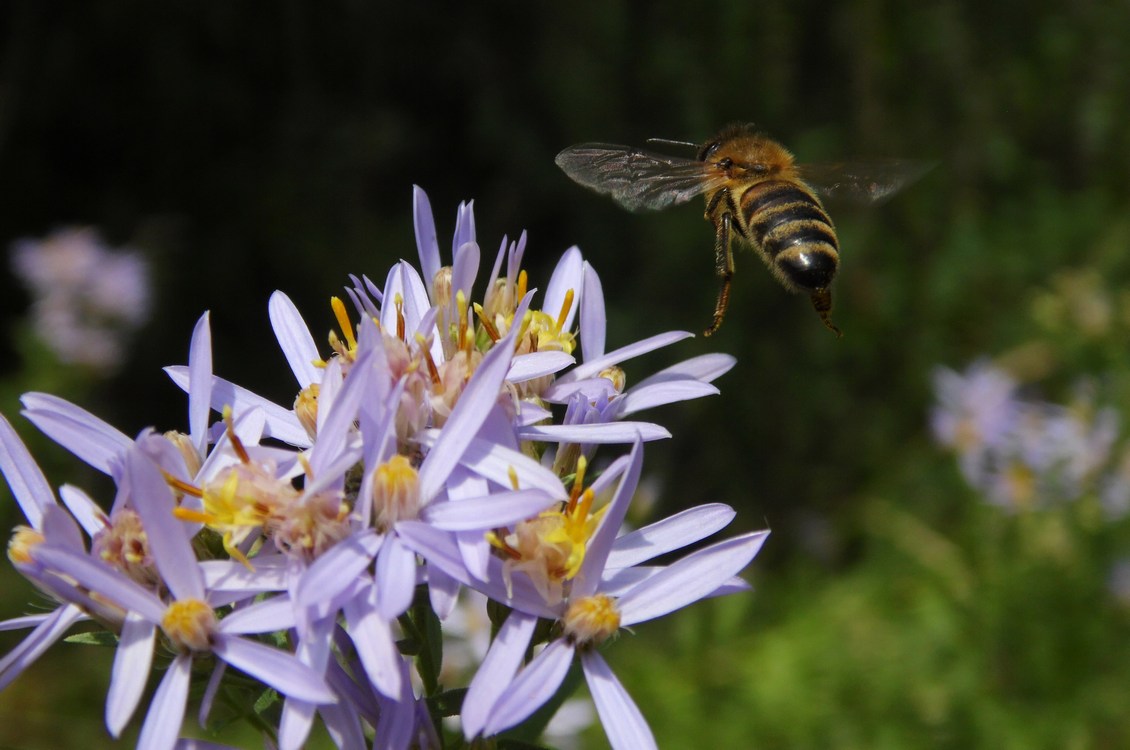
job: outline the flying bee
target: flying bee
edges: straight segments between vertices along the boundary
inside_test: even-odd
[[[727,128],[699,148],[697,159],[675,157],[621,145],[591,143],[569,147],[556,156],[555,162],[572,180],[601,194],[607,194],[629,211],[658,210],[689,201],[702,193],[706,200],[705,218],[715,227],[715,266],[721,285],[712,321],[703,334],[710,337],[721,326],[728,304],[734,267],[731,243],[734,235],[757,251],[777,280],[789,291],[807,293],[822,322],[837,335],[843,335],[830,319],[832,303],[830,286],[839,265],[839,245],[834,226],[818,195],[842,196],[866,203],[880,202],[920,176],[928,167],[921,162],[893,160],[799,166],[786,148],[744,124]],[[654,139],[650,142],[696,147],[691,143]]]

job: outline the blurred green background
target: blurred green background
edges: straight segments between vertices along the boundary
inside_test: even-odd
[[[484,256],[526,228],[531,279],[543,284],[562,250],[577,243],[604,279],[611,347],[668,329],[703,330],[713,309],[712,234],[697,204],[653,215],[632,215],[569,181],[552,163],[559,149],[582,140],[640,144],[649,136],[702,141],[727,122],[751,120],[807,161],[890,156],[934,161],[938,167],[889,203],[871,209],[831,206],[843,247],[834,318],[846,335],[839,341],[821,326],[805,299],[785,294],[751,253],[740,254],[731,312],[717,337],[687,341],[628,367],[629,381],[692,354],[723,350],[739,358],[716,397],[649,413],[676,437],[648,448],[644,471],[654,480],[658,514],[712,500],[734,504],[742,527],[774,530],[750,573],[758,591],[639,629],[607,651],[665,748],[1117,748],[1130,746],[1127,608],[1108,580],[1128,546],[1125,523],[1096,509],[1094,496],[1029,513],[986,505],[928,433],[932,368],[994,357],[1041,398],[1064,403],[1080,378],[1092,378],[1104,403],[1130,414],[1130,187],[1130,5],[1098,2],[649,2],[505,3],[99,2],[10,0],[0,13],[0,242],[42,236],[62,225],[93,225],[110,245],[144,248],[155,276],[154,314],[114,377],[97,379],[53,365],[27,329],[28,294],[5,266],[0,269],[0,410],[18,426],[54,482],[106,487],[18,419],[18,393],[48,389],[75,400],[127,432],[185,427],[183,398],[158,369],[185,360],[193,321],[211,309],[217,372],[286,403],[294,387],[270,332],[265,305],[271,290],[286,290],[319,336],[334,324],[326,300],[354,273],[382,276],[397,258],[415,259],[410,186],[428,190],[444,246],[460,200],[472,199]],[[110,656],[61,644],[0,697],[0,748],[112,747],[100,720]],[[2,615],[22,614],[35,595],[5,569]],[[19,513],[6,501],[0,515],[13,526]],[[599,727],[582,746],[601,747]],[[4,652],[20,634],[0,633]],[[1098,323],[1084,311],[1105,304]]]

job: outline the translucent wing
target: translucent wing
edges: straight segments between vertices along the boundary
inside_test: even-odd
[[[629,211],[658,210],[685,202],[703,193],[723,186],[728,180],[715,165],[696,160],[659,154],[625,146],[606,144],[581,144],[563,150],[555,159],[556,164],[574,181],[599,193],[608,195]]]
[[[927,161],[885,159],[877,160],[797,165],[798,173],[807,184],[823,196],[857,203],[874,204],[882,202],[921,177],[935,165]]]

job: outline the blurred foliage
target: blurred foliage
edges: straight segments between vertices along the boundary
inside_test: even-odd
[[[459,199],[473,199],[483,253],[528,228],[531,280],[544,284],[561,249],[578,243],[604,279],[611,346],[664,330],[705,328],[715,299],[711,231],[694,207],[635,217],[568,181],[552,164],[557,150],[583,140],[636,143],[653,136],[704,140],[726,122],[753,120],[806,161],[875,155],[934,160],[939,167],[894,200],[870,211],[832,206],[844,252],[834,316],[846,337],[829,336],[804,300],[785,295],[749,252],[739,256],[734,301],[721,333],[654,354],[628,370],[629,379],[695,353],[722,350],[739,357],[714,400],[666,407],[655,415],[676,437],[648,449],[647,472],[659,481],[657,513],[717,499],[740,507],[739,524],[772,527],[755,596],[642,632],[635,652],[612,655],[666,747],[1120,747],[1129,743],[1119,715],[1130,673],[1122,649],[1127,621],[1102,588],[1117,545],[1071,510],[1019,519],[981,505],[926,436],[931,368],[997,354],[1025,382],[1061,392],[1083,375],[1098,380],[1108,401],[1130,415],[1130,195],[1125,174],[1130,145],[1130,8],[1114,2],[798,2],[501,4],[324,2],[162,3],[10,0],[0,16],[0,239],[41,236],[62,223],[95,225],[111,244],[145,248],[157,272],[156,316],[118,377],[94,383],[55,369],[25,334],[26,296],[5,268],[0,273],[0,412],[15,417],[19,392],[41,388],[72,398],[127,432],[184,427],[184,401],[158,367],[184,361],[193,321],[212,309],[217,373],[286,402],[293,388],[270,334],[265,300],[276,287],[292,296],[317,334],[333,325],[326,300],[353,273],[379,272],[399,257],[415,258],[410,199],[413,182],[427,189],[447,237]],[[60,742],[3,734],[38,710],[24,704],[68,667],[54,654],[0,697],[0,746],[54,747]],[[91,481],[19,424],[53,483]],[[5,614],[19,611],[30,595],[4,572]],[[96,716],[101,697],[62,696],[69,713]],[[1068,550],[1057,557],[1040,546],[1058,524]],[[673,661],[647,658],[657,636]],[[88,727],[83,742],[96,747],[105,731]]]

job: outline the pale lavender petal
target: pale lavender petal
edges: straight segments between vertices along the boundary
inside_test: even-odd
[[[170,664],[153,697],[136,747],[146,750],[162,750],[174,748],[183,722],[191,673],[191,655],[181,654]]]
[[[155,564],[175,598],[179,600],[192,599],[202,600],[206,597],[203,577],[190,543],[185,534],[185,526],[172,515],[176,504],[171,488],[151,461],[139,449],[127,453],[126,462],[133,505],[141,519]],[[156,441],[165,439],[155,436]]]
[[[198,721],[201,726],[208,726],[208,718],[215,698],[221,685],[223,677],[226,673],[227,664],[222,661],[216,661],[213,668],[201,700],[198,712]]]
[[[519,412],[515,421],[514,425],[519,427],[532,425],[543,421],[552,419],[552,411],[530,401],[523,401],[519,403]]]
[[[59,488],[59,497],[77,522],[81,525],[88,535],[92,537],[107,526],[109,521],[105,512],[85,491],[71,485],[64,485]]]
[[[301,750],[309,734],[316,709],[314,704],[288,697],[284,703],[279,729],[279,750]],[[333,630],[336,626],[336,615],[317,620],[309,625],[307,633],[302,636],[296,652],[299,659],[318,673],[325,673],[328,663]]]
[[[625,568],[696,542],[723,528],[732,521],[736,513],[730,506],[716,503],[691,508],[655,523],[624,535],[616,539],[607,560],[606,569]]]
[[[115,654],[105,710],[105,720],[110,733],[117,738],[134,713],[148,680],[154,647],[155,624],[132,612],[127,614],[122,626],[119,643]]]
[[[305,608],[314,606],[318,603],[334,597],[367,569],[380,548],[384,538],[370,529],[346,539],[332,548],[313,562],[302,575],[298,582],[294,593],[296,606]]]
[[[153,622],[159,622],[164,615],[165,606],[155,595],[117,571],[106,566],[83,553],[47,545],[39,545],[32,550],[32,557],[48,569],[57,571],[73,578],[84,587],[127,610],[136,612]]]
[[[769,531],[762,531],[743,535],[702,549],[674,563],[634,588],[618,600],[621,617],[621,625],[625,627],[658,617],[688,605],[712,593],[747,566],[762,546]]]
[[[470,740],[482,732],[490,715],[491,709],[505,689],[512,681],[523,661],[537,622],[537,618],[514,610],[507,617],[499,629],[487,653],[472,679],[462,704],[461,720],[465,737]]]
[[[415,589],[416,557],[414,552],[408,548],[393,534],[388,537],[377,554],[375,575],[378,598],[377,608],[381,616],[387,620],[392,620],[405,612],[411,604]]]
[[[546,442],[561,442],[591,444],[617,444],[630,443],[638,439],[647,442],[671,437],[669,431],[657,424],[644,422],[616,422],[604,424],[599,423],[571,425],[537,425],[520,428],[519,435],[522,439]]]
[[[323,676],[304,664],[291,654],[257,642],[218,632],[213,641],[213,652],[229,664],[256,678],[285,695],[317,704],[334,702],[337,698],[325,682]]]
[[[288,558],[281,554],[256,556],[253,560],[252,569],[235,560],[206,560],[199,563],[208,591],[239,591],[254,593],[286,590],[288,583]]]
[[[557,475],[527,455],[486,440],[475,438],[470,442],[460,462],[480,475],[501,486],[511,486],[510,473],[512,468],[517,476],[519,487],[525,489],[540,489],[559,499],[567,497],[568,493],[563,487]],[[434,432],[430,431],[425,437],[424,445],[434,445]]]
[[[231,406],[235,416],[254,409],[259,409],[265,415],[267,428],[263,437],[273,437],[285,443],[299,447],[309,447],[311,443],[310,438],[291,409],[286,408],[217,376],[212,377],[211,409],[221,413],[225,406]],[[162,369],[178,387],[187,392],[191,389],[191,379],[187,368],[182,366],[170,366]]]
[[[207,455],[208,437],[207,430],[210,411],[212,376],[212,356],[209,313],[205,312],[196,323],[190,341],[189,364],[190,379],[197,386],[189,391],[189,431],[193,446],[201,457]]]
[[[284,702],[283,709],[279,721],[278,750],[298,750],[302,749],[312,727],[317,705],[306,702],[289,699]]]
[[[44,617],[39,618],[39,622],[28,636],[0,660],[0,692],[4,689],[53,644],[76,622],[87,618],[80,608],[72,604],[65,604]]]
[[[425,564],[427,577],[429,600],[433,610],[440,620],[446,620],[451,614],[458,602],[458,596],[461,585],[458,581],[437,567],[430,567]]]
[[[658,349],[689,337],[693,337],[692,333],[681,331],[672,331],[655,335],[621,348],[590,361],[585,362],[559,378],[563,382],[570,382],[595,376],[604,369],[645,353]]]
[[[642,410],[680,401],[694,399],[718,394],[719,390],[714,385],[691,379],[657,383],[632,388],[613,404],[605,414],[605,418],[618,418]]]
[[[0,415],[0,470],[4,475],[15,498],[29,524],[37,530],[41,528],[43,512],[47,506],[55,505],[55,498],[50,486],[42,472],[26,447],[6,418]]]
[[[442,266],[433,214],[430,202],[424,190],[414,184],[413,189],[413,211],[416,242],[422,270],[424,277],[431,282]]]
[[[121,458],[133,443],[130,438],[99,418],[79,407],[55,396],[39,393],[25,393],[20,400],[25,408],[22,413],[45,434],[94,468],[110,476],[120,468]]]
[[[596,272],[586,260],[583,265],[583,290],[581,294],[580,325],[580,338],[584,361],[593,360],[603,356],[605,352],[606,322],[605,302],[601,282]]]
[[[431,306],[426,288],[417,271],[408,263],[401,261],[390,269],[384,291],[385,301],[381,313],[381,329],[394,334],[397,329],[397,300],[401,301],[400,310],[404,318],[405,330],[413,332]]]
[[[85,548],[81,530],[72,517],[63,507],[56,505],[50,505],[44,511],[41,531],[46,541],[53,546],[63,546],[78,551],[84,551]]]
[[[613,498],[606,508],[598,528],[590,540],[579,572],[573,583],[572,597],[587,597],[597,590],[607,559],[637,487],[642,467],[643,451],[641,442],[635,442],[629,455],[629,463]]]
[[[729,354],[715,353],[709,353],[689,359],[664,369],[645,378],[637,383],[635,387],[640,387],[654,383],[687,377],[706,382],[711,382],[727,372],[736,364],[736,358]]]
[[[510,492],[501,492],[478,498],[435,503],[426,508],[422,519],[438,528],[453,531],[487,530],[498,527],[503,527],[536,515],[556,501],[542,490],[522,490]]]
[[[572,398],[579,396],[590,402],[605,403],[619,394],[611,380],[604,377],[593,377],[582,380],[562,383],[557,381],[550,385],[542,394],[543,400],[552,403],[566,403]]]
[[[473,285],[478,271],[480,260],[480,250],[477,243],[470,241],[459,246],[455,252],[452,271],[451,288],[453,296],[459,291],[463,292],[468,304],[473,298]]]
[[[349,700],[342,700],[334,704],[324,704],[317,709],[322,716],[326,731],[336,747],[342,750],[367,750],[368,747],[357,708]]]
[[[369,366],[371,350],[358,358],[341,388],[332,399],[323,401],[323,396],[319,393],[318,404],[319,421],[316,441],[309,454],[309,461],[314,476],[323,479],[325,475],[335,473],[329,471],[330,467],[345,451],[346,445],[353,434],[353,428],[362,399],[366,396],[371,370]],[[331,366],[339,367],[339,360],[335,359]]]
[[[495,408],[504,377],[509,368],[513,351],[513,340],[519,326],[512,326],[512,330],[485,355],[461,394],[434,446],[422,463],[419,473],[419,493],[422,500],[426,503],[436,496],[491,410]]]
[[[538,352],[519,355],[514,357],[505,379],[512,383],[518,383],[553,374],[573,364],[575,360],[571,355],[558,351],[540,351]]]
[[[640,711],[599,653],[593,650],[581,652],[581,662],[588,686],[609,741],[614,750],[648,750],[658,748],[653,735]]]
[[[269,299],[268,310],[272,328],[290,368],[300,388],[321,381],[321,371],[314,363],[321,360],[316,343],[300,312],[289,297],[281,291],[275,291]]]
[[[565,301],[567,292],[571,290],[575,294],[561,329],[565,332],[571,329],[582,294],[583,276],[583,257],[578,247],[574,246],[565,251],[554,270],[546,288],[542,310],[556,321]]]
[[[438,737],[422,738],[414,745],[413,741],[418,719],[417,705],[410,681],[406,662],[401,659],[398,665],[401,689],[397,695],[380,701],[380,715],[376,724],[373,750],[403,750],[410,747],[431,748],[440,748]],[[425,715],[421,721],[430,723],[430,717]]]
[[[393,698],[399,696],[402,686],[401,673],[399,663],[402,658],[395,644],[390,622],[378,614],[376,603],[376,590],[371,586],[365,596],[357,598],[346,604],[343,609],[348,623],[350,636],[365,671],[373,685],[380,693]]]
[[[467,243],[474,242],[476,238],[475,226],[473,208],[473,201],[461,202],[457,211],[456,226],[453,236],[452,251],[454,256],[459,247]]]
[[[221,620],[218,627],[218,631],[231,635],[258,634],[289,629],[295,626],[296,620],[294,605],[289,596],[278,596],[261,600],[247,606],[238,608]]]
[[[508,686],[491,709],[484,731],[485,735],[490,736],[521,723],[549,700],[559,688],[569,669],[575,652],[574,646],[562,639],[553,641],[524,668]]]

